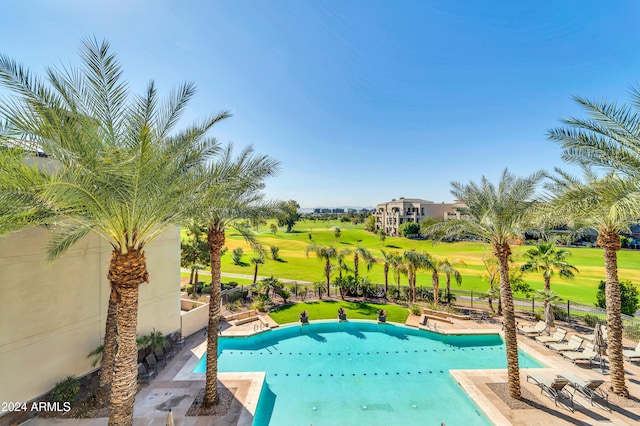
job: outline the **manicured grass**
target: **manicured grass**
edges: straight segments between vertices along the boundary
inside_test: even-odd
[[[471,242],[443,243],[394,237],[389,237],[383,242],[375,235],[364,230],[362,225],[332,221],[323,222],[309,221],[299,221],[291,234],[287,234],[281,227],[276,235],[271,234],[268,225],[260,227],[257,236],[269,254],[269,246],[274,245],[280,248],[281,261],[275,261],[269,258],[265,264],[259,267],[259,275],[270,276],[314,282],[324,280],[323,270],[324,264],[311,252],[307,258],[305,250],[309,244],[332,245],[338,250],[355,248],[359,245],[365,247],[377,258],[383,257],[380,251],[401,253],[410,249],[424,250],[436,258],[455,262],[463,278],[462,287],[452,287],[484,293],[488,288],[482,258],[491,256],[491,251],[486,244]],[[567,260],[580,270],[575,280],[567,280],[554,276],[550,287],[565,300],[590,305],[595,303],[598,284],[605,276],[602,250],[597,248],[569,248],[572,256]],[[228,231],[226,245],[230,251],[222,257],[222,271],[252,275],[254,266],[250,263],[252,252],[242,237]],[[618,254],[619,278],[640,285],[640,251],[621,250]],[[360,275],[366,276],[374,283],[384,283],[383,266],[377,263],[369,270],[360,262]],[[229,254],[235,247],[243,247],[245,254],[242,259],[246,266],[234,265]],[[543,289],[542,274],[525,274],[525,280],[535,289]],[[512,246],[515,264],[523,264],[523,253],[531,246]],[[417,276],[417,286],[431,286],[431,274],[420,270]],[[334,235],[334,226],[340,227],[342,234],[338,241]],[[353,266],[353,255],[347,255],[345,259],[348,265]],[[392,269],[389,273],[389,286],[395,283]],[[402,276],[401,285],[406,287],[406,277]],[[440,286],[444,285],[444,277],[440,278]]]
[[[360,319],[377,320],[377,313],[379,309],[383,309],[387,311],[387,321],[400,323],[404,324],[409,316],[409,309],[396,305],[379,304],[364,302],[355,302],[328,300],[326,301],[318,301],[292,304],[284,306],[270,312],[269,316],[279,324],[299,322],[299,315],[304,309],[308,312],[310,320],[333,319],[337,319],[338,316],[337,311],[342,306],[347,312],[347,319]]]

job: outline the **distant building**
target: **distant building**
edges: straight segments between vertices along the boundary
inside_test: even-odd
[[[331,210],[331,213],[344,213],[345,211],[345,209],[341,208],[335,208]]]
[[[378,204],[375,209],[374,215],[376,218],[376,231],[383,230],[389,236],[399,236],[399,226],[404,223],[409,222],[414,222],[419,223],[422,218],[429,217],[446,220],[454,218],[460,218],[460,214],[456,209],[464,205],[458,201],[451,203],[442,203],[438,204],[428,200],[400,197],[398,200],[394,199],[386,203]]]

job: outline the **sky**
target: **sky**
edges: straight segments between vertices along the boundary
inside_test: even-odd
[[[119,59],[133,91],[141,94],[151,79],[165,95],[184,81],[194,81],[199,90],[179,124],[185,125],[222,110],[230,110],[234,116],[218,124],[210,134],[220,141],[242,147],[247,145],[282,162],[279,175],[266,181],[265,195],[270,199],[295,200],[304,208],[352,206],[369,207],[400,197],[425,199],[437,202],[453,202],[450,182],[478,181],[483,175],[496,183],[504,168],[521,177],[539,169],[567,168],[560,159],[560,146],[548,140],[545,133],[569,116],[585,116],[572,97],[626,102],[630,88],[640,83],[640,2],[633,0],[609,2],[585,0],[542,1],[410,0],[387,1],[363,0],[257,0],[185,1],[147,0],[3,0],[0,6],[0,54],[13,58],[41,76],[48,66],[77,65],[81,40],[90,37],[108,40]]]

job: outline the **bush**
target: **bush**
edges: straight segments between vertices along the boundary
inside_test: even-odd
[[[640,341],[640,324],[634,323],[623,328],[623,333],[624,337],[625,337],[636,342]]]
[[[422,314],[423,310],[421,306],[416,304],[412,304],[410,309],[412,315],[418,316]]]
[[[76,399],[80,389],[80,384],[78,379],[73,376],[69,376],[61,381],[57,382],[52,391],[51,392],[51,401],[54,402],[64,403],[65,402],[73,403]]]
[[[420,231],[420,226],[418,223],[414,222],[405,222],[398,227],[399,231],[403,236],[414,235],[419,233]]]
[[[584,320],[587,325],[591,327],[595,327],[595,326],[599,321],[599,317],[595,315],[591,314],[586,314],[584,318]]]
[[[568,321],[568,318],[567,311],[558,307],[554,306],[552,308],[554,316],[555,319],[561,321]]]
[[[212,287],[210,286],[205,286],[207,287],[203,287],[200,292],[203,294],[211,294],[212,290]]]
[[[234,265],[240,265],[242,264],[241,259],[243,255],[243,249],[239,247],[237,248],[235,248],[232,252],[232,259],[234,263]]]
[[[281,289],[276,293],[283,299],[285,304],[286,304],[288,299],[291,297],[291,293],[287,290],[285,289]]]
[[[269,300],[268,297],[265,301],[265,299],[257,298],[251,305],[252,309],[262,312],[266,312],[271,304],[270,298]]]
[[[620,288],[621,306],[621,313],[631,316],[634,316],[639,304],[637,288],[635,286],[630,280],[619,281]],[[606,296],[605,291],[606,285],[605,281],[600,281],[600,282],[596,296],[597,299],[596,306],[602,308],[606,308]]]

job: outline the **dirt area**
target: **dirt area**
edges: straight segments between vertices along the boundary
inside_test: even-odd
[[[206,408],[202,406],[202,402],[205,390],[203,387],[196,396],[195,400],[187,411],[186,416],[222,416],[226,415],[234,399],[235,388],[229,389],[223,386],[218,388],[219,402],[216,406]]]

